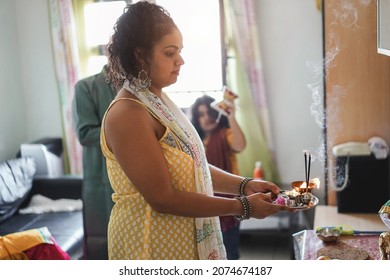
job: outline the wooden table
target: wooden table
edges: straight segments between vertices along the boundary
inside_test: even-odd
[[[314,226],[314,230],[318,227],[333,226],[339,226],[344,225],[350,227],[351,229],[363,231],[390,231],[390,229],[386,227],[377,213],[337,213],[337,206],[318,205],[315,207]]]

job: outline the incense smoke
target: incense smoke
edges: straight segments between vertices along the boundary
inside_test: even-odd
[[[312,115],[320,128],[324,129],[332,122],[332,129],[335,135],[342,131],[343,127],[339,120],[339,103],[340,99],[345,97],[346,93],[345,89],[339,85],[334,85],[330,88],[326,88],[327,94],[326,109],[327,113],[325,116],[323,100],[324,101],[323,79],[328,79],[329,69],[337,66],[334,59],[341,53],[340,41],[336,33],[332,31],[332,27],[338,26],[343,28],[358,29],[358,10],[355,4],[349,0],[343,0],[339,1],[335,1],[327,6],[327,11],[330,11],[334,20],[328,25],[329,29],[326,35],[326,52],[322,61],[312,62],[308,62],[307,65],[312,72],[314,81],[307,85],[312,94],[312,102],[310,109]],[[334,145],[334,135],[327,134],[327,144],[328,150],[325,149],[325,144],[323,144],[317,149],[315,158],[324,165],[325,159],[328,158],[329,167],[325,166],[329,173],[329,185],[334,190],[336,185],[341,186],[345,179],[343,176],[334,176],[337,172],[338,167],[334,167],[334,158],[331,149]],[[360,0],[360,4],[366,6],[370,4],[372,0]],[[335,178],[336,182],[333,182]]]

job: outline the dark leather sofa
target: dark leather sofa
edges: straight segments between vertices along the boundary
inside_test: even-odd
[[[83,259],[83,253],[84,234],[83,225],[83,216],[82,211],[74,211],[70,212],[61,212],[37,214],[27,214],[21,215],[16,212],[14,215],[0,224],[0,236],[15,232],[18,232],[30,229],[42,227],[46,226],[56,241],[63,250],[69,254],[72,260]],[[81,199],[82,183],[82,178],[77,176],[64,176],[53,178],[34,178],[32,188],[27,198],[23,203],[20,208],[26,207],[34,194],[39,194],[54,199],[64,198],[75,199]]]

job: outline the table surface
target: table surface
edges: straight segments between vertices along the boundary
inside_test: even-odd
[[[333,226],[340,226],[342,225],[347,226],[355,230],[366,231],[390,231],[385,225],[378,214],[374,213],[337,213],[337,206],[318,205],[315,207],[314,226],[314,230],[318,227]]]
[[[319,250],[327,246],[332,246],[336,250],[343,250],[348,247],[357,248],[366,252],[368,256],[367,259],[374,260],[380,259],[380,255],[378,243],[379,241],[379,234],[375,235],[362,235],[340,236],[339,241],[335,244],[326,244],[319,239],[316,234],[316,230],[305,230],[293,234],[294,250],[295,259],[300,260],[316,260],[319,255]],[[342,256],[347,259],[347,256]]]
[[[337,206],[318,205],[315,207],[314,224],[314,229],[318,227],[335,226],[345,226],[358,231],[379,231],[377,232],[389,231],[377,213],[338,213]],[[315,259],[317,258],[317,251],[327,245],[322,242],[316,235],[315,230],[304,230],[303,231],[293,234],[294,246],[294,251],[296,259],[306,260]],[[379,250],[378,245],[379,233],[374,235],[363,235],[341,236],[338,245],[350,246],[360,248],[366,251],[369,255],[368,259],[379,259]]]

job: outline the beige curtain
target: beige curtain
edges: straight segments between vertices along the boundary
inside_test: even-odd
[[[82,174],[82,148],[77,139],[72,120],[72,110],[71,106],[74,94],[74,85],[80,79],[79,70],[79,58],[77,46],[77,40],[73,9],[72,0],[48,0],[49,5],[50,23],[52,39],[52,46],[54,57],[58,90],[60,97],[61,109],[63,125],[63,138],[65,165],[66,172],[73,174]]]
[[[241,174],[245,176],[251,176],[256,161],[261,161],[263,165],[264,171],[265,179],[270,181],[279,182],[279,176],[273,158],[273,142],[271,133],[266,91],[263,76],[259,41],[256,20],[254,12],[255,8],[253,0],[223,0],[224,12],[226,27],[226,36],[229,53],[228,57],[235,57],[228,60],[227,70],[228,76],[227,82],[230,87],[239,94],[237,116],[239,122],[244,132],[247,139],[247,147],[243,152],[239,154],[239,164]]]

